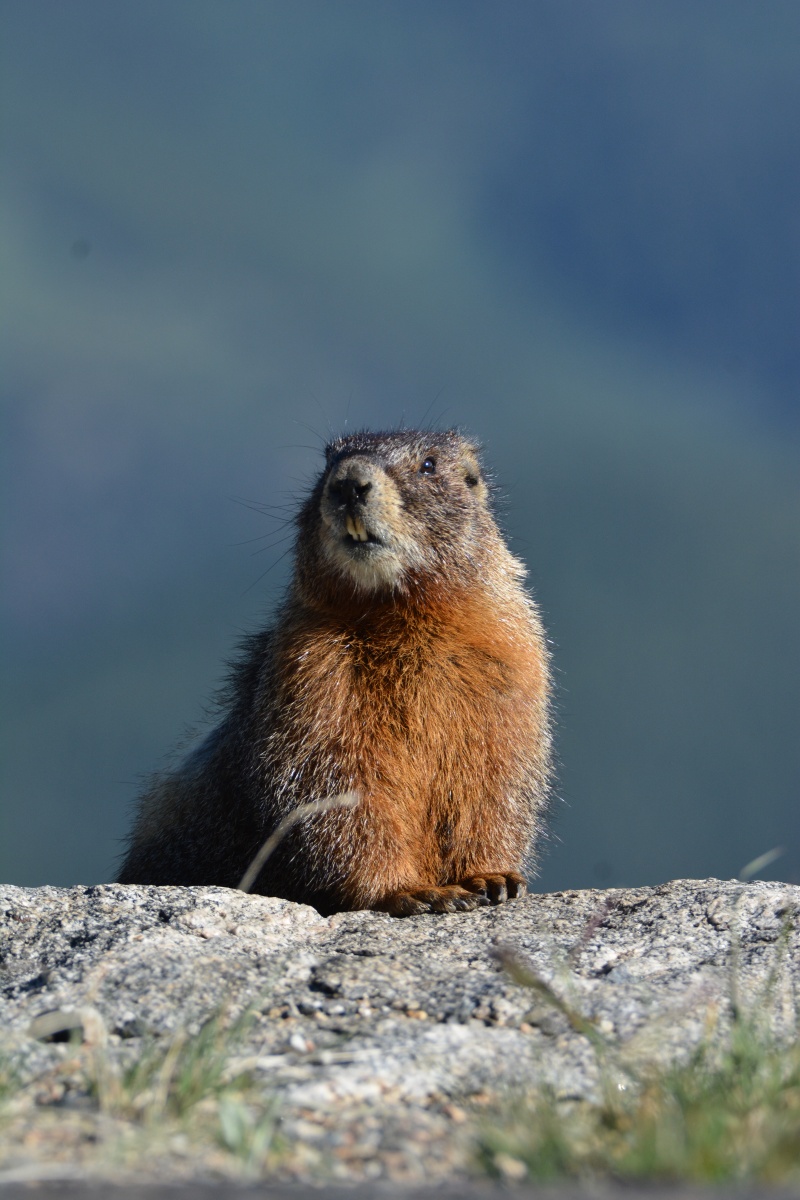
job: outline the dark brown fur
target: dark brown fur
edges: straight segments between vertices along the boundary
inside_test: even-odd
[[[453,431],[435,434],[407,431],[344,437],[328,447],[326,468],[299,514],[294,578],[274,628],[250,639],[228,685],[224,720],[179,768],[158,778],[142,800],[120,882],[236,885],[279,819],[303,803],[347,792],[358,793],[358,805],[311,816],[291,830],[265,865],[252,890],[315,905],[321,912],[374,907],[400,915],[474,907],[524,892],[524,871],[543,817],[549,768],[548,657],[539,616],[522,583],[523,568],[506,547],[491,514],[475,448]]]

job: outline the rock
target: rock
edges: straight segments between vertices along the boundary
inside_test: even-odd
[[[259,1088],[276,1096],[283,1144],[301,1148],[285,1156],[285,1174],[355,1179],[381,1173],[400,1180],[437,1179],[468,1170],[470,1150],[464,1106],[471,1111],[510,1089],[528,1090],[546,1084],[562,1099],[596,1099],[599,1083],[597,1055],[585,1027],[619,1047],[620,1054],[669,1061],[685,1058],[710,1029],[725,1030],[733,1003],[756,1009],[780,1039],[796,1037],[800,988],[800,932],[790,916],[800,908],[800,888],[782,884],[709,881],[675,881],[660,887],[531,895],[499,907],[467,913],[395,919],[369,911],[322,917],[309,907],[223,889],[120,886],[26,889],[0,886],[0,1021],[4,1049],[18,1078],[17,1117],[34,1130],[37,1112],[63,1101],[70,1089],[66,1055],[100,1049],[112,1064],[128,1063],[155,1039],[196,1038],[207,1021],[220,1011],[229,1023],[249,1009],[250,1021],[224,1047],[230,1077],[247,1068]],[[183,1175],[217,1169],[190,1158],[187,1166],[161,1162],[160,1170]],[[532,975],[534,988],[515,982],[508,968]],[[101,1162],[94,1151],[84,1150],[88,1171]],[[19,1152],[0,1165],[18,1168]],[[100,1111],[94,1141],[104,1137]]]

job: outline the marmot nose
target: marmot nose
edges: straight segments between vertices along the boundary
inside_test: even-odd
[[[329,493],[334,503],[345,506],[349,509],[353,508],[358,504],[362,505],[366,504],[366,497],[373,484],[369,481],[361,481],[351,476],[347,476],[340,479],[331,481],[329,488]]]

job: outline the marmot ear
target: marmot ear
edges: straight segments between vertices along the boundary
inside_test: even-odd
[[[461,457],[461,464],[465,474],[465,481],[467,485],[474,493],[477,499],[482,503],[486,501],[488,494],[488,488],[482,476],[478,455],[477,447],[467,444],[464,448]]]

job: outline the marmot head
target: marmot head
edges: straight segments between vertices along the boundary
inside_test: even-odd
[[[488,488],[481,469],[477,447],[453,430],[435,433],[405,430],[386,433],[359,433],[337,439],[327,447],[325,471],[299,515],[298,576],[307,591],[326,579],[357,593],[396,595],[431,586],[437,578],[451,586],[474,575],[491,543],[495,549],[500,537],[488,507]]]

